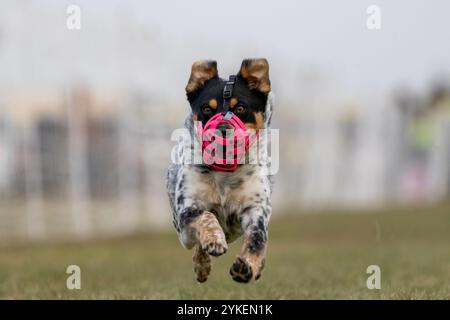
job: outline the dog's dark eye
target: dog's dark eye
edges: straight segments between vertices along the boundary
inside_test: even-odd
[[[246,107],[242,105],[238,105],[235,109],[235,112],[238,113],[242,113],[246,111]]]
[[[202,110],[203,114],[208,115],[210,115],[212,112],[212,108],[209,106],[207,105],[203,107]]]

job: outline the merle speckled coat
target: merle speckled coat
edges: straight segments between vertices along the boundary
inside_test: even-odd
[[[266,174],[270,165],[270,161],[265,164],[241,164],[235,172],[222,172],[214,171],[203,165],[182,164],[190,148],[181,141],[175,146],[177,161],[169,166],[166,183],[173,219],[173,223],[183,246],[188,249],[196,247],[194,258],[194,269],[200,282],[206,281],[211,269],[209,255],[217,256],[226,252],[228,243],[234,241],[241,236],[245,236],[241,255],[237,258],[230,271],[233,279],[239,282],[247,282],[253,279],[258,279],[264,266],[266,249],[268,237],[268,225],[272,210],[271,204],[272,182],[272,177]],[[271,91],[266,94],[265,107],[262,111],[264,124],[264,128],[270,128],[273,104],[273,95]],[[192,139],[196,139],[193,119],[197,117],[192,109],[185,121],[184,127],[189,131]],[[257,60],[244,60],[242,69]],[[194,64],[189,86],[194,76]],[[204,69],[210,66],[211,62],[203,62],[208,64]],[[200,221],[202,216],[206,217]]]

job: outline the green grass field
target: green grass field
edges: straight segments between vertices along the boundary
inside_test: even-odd
[[[196,283],[191,266],[191,252],[181,248],[174,231],[155,233],[111,240],[100,240],[80,243],[25,245],[0,248],[0,298],[7,299],[348,299],[450,299],[450,206],[444,205],[438,207],[407,209],[393,209],[388,212],[352,213],[329,213],[302,215],[283,215],[278,218],[276,211],[271,222],[268,257],[265,271],[260,281],[248,285],[235,283],[227,272],[240,248],[240,241],[233,243],[225,256],[213,259],[213,271],[208,281],[203,284]],[[82,290],[68,290],[66,286],[66,267],[71,264],[80,265],[82,272]],[[366,267],[373,264],[380,265],[382,274],[382,290],[367,290],[366,285]]]

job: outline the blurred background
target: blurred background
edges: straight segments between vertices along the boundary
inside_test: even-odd
[[[289,208],[314,213],[330,207],[360,212],[394,205],[431,204],[448,200],[450,193],[450,44],[446,37],[450,29],[450,2],[434,1],[432,6],[426,1],[376,1],[381,10],[381,30],[369,30],[366,26],[368,1],[227,1],[222,5],[212,6],[210,1],[170,1],[157,3],[142,1],[100,1],[2,0],[0,12],[0,242],[92,238],[171,228],[171,218],[164,183],[173,143],[169,138],[173,130],[180,127],[189,109],[184,90],[193,60],[216,59],[222,78],[236,72],[245,57],[265,57],[269,60],[275,101],[273,128],[280,129],[280,169],[275,178],[274,217]],[[73,3],[81,8],[81,30],[71,30],[66,27],[67,7]]]

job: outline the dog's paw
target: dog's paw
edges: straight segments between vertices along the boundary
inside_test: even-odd
[[[253,272],[251,267],[249,263],[243,258],[241,257],[237,257],[230,269],[230,274],[235,281],[238,282],[243,283],[247,283],[251,280],[253,276]]]
[[[227,252],[228,248],[226,241],[222,241],[218,240],[219,241],[213,241],[205,243],[202,248],[205,251],[209,254],[216,257],[224,254]]]
[[[205,282],[208,278],[209,275],[211,271],[211,265],[212,264],[208,263],[203,265],[199,264],[195,264],[194,267],[194,273],[195,271],[197,281],[201,283]]]
[[[217,257],[226,253],[228,249],[228,246],[224,235],[223,232],[216,232],[208,234],[202,242],[202,249],[210,255]]]

